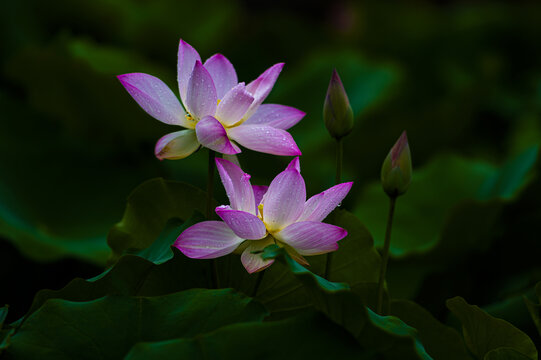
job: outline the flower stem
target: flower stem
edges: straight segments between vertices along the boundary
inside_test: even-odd
[[[256,282],[254,286],[254,289],[252,293],[252,297],[254,298],[256,297],[260,286],[262,282],[265,271],[266,270],[261,270],[263,271],[258,272]]]
[[[337,138],[336,165],[336,171],[335,184],[339,184],[341,181],[342,166],[343,156],[343,145],[342,138]],[[328,280],[333,256],[331,252],[326,255],[325,275],[324,277]]]
[[[212,220],[213,216],[213,211],[212,207],[213,201],[214,175],[216,166],[215,163],[215,156],[216,154],[214,150],[209,149],[208,164],[207,182],[206,203],[206,216],[208,220]],[[220,287],[219,282],[217,263],[217,259],[211,259],[211,265],[212,283],[213,287],[217,289]]]
[[[380,271],[379,281],[378,286],[378,292],[377,313],[383,316],[383,299],[385,278],[387,265],[388,264],[390,243],[391,239],[391,234],[392,224],[395,208],[396,200],[397,196],[390,196],[390,205],[385,236],[384,246],[382,256],[382,261]]]
[[[207,183],[206,212],[206,216],[208,220],[212,220],[213,216],[212,202],[213,198],[214,179],[215,167],[216,169],[215,160],[215,151],[209,149],[208,164]]]
[[[343,145],[342,138],[338,138],[337,141],[336,162],[336,171],[335,184],[339,184],[341,181],[342,166],[343,156]]]

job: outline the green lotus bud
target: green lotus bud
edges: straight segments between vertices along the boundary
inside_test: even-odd
[[[331,78],[324,103],[323,112],[323,116],[326,127],[332,137],[339,139],[350,133],[353,127],[353,112],[348,99],[346,92],[336,69],[334,69]]]
[[[396,197],[405,193],[410,185],[412,174],[412,169],[411,156],[406,131],[404,131],[398,140],[394,145],[387,156],[383,164],[381,172],[381,180],[384,191],[391,197]]]

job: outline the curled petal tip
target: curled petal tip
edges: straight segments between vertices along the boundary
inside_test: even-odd
[[[289,163],[286,169],[287,170],[294,170],[300,173],[300,161],[298,156],[297,156]]]
[[[350,189],[351,189],[354,183],[353,181],[349,182],[342,183],[342,185]]]
[[[188,156],[197,150],[200,145],[197,141],[194,130],[183,130],[168,134],[159,139],[155,147],[155,156],[160,160],[168,159],[173,160],[182,159]]]
[[[223,163],[228,162],[229,162],[228,160],[221,158],[216,157],[215,160],[215,162],[217,166],[221,166]]]

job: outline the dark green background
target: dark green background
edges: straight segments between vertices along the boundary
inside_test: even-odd
[[[468,213],[468,201],[489,199],[477,195],[478,180],[472,174],[495,168],[541,142],[541,5],[527,2],[410,2],[406,5],[381,2],[224,2],[159,0],[155,1],[25,1],[6,1],[0,15],[2,43],[0,76],[0,269],[2,276],[0,304],[11,304],[8,320],[15,320],[28,310],[34,293],[41,288],[60,288],[75,276],[90,277],[99,274],[109,254],[105,239],[108,229],[122,218],[127,195],[142,181],[156,177],[181,180],[203,188],[206,174],[206,151],[201,151],[183,160],[159,162],[152,153],[157,138],[176,129],[156,121],[141,110],[117,81],[116,75],[131,72],[145,72],[158,76],[176,91],[176,57],[179,38],[186,40],[205,58],[220,51],[234,63],[240,80],[248,82],[277,61],[287,63],[267,101],[295,106],[308,114],[291,132],[302,151],[301,166],[310,196],[334,184],[334,141],[327,135],[322,119],[323,98],[333,68],[338,68],[357,119],[353,133],[345,139],[344,180],[356,181],[343,206],[361,216],[372,209],[368,194],[378,177],[381,163],[402,130],[407,129],[415,170],[422,171],[446,156],[458,156],[468,161],[468,166],[447,167],[419,182],[415,193],[425,198],[416,205],[412,223],[396,224],[406,231],[419,228],[429,237],[443,233],[442,226],[458,213]],[[457,221],[458,235],[471,240],[449,256],[444,266],[432,267],[428,258],[408,257],[390,263],[401,269],[390,286],[391,295],[414,299],[443,321],[448,315],[444,299],[459,295],[522,328],[539,344],[539,337],[521,299],[541,278],[539,233],[541,192],[538,162],[521,178],[511,196],[495,195],[504,200],[492,221]],[[244,150],[239,161],[257,185],[268,183],[290,160]],[[217,201],[226,202],[220,183],[215,188]],[[366,222],[379,244],[381,231]],[[386,207],[384,195],[373,202]],[[483,239],[483,245],[468,246]]]

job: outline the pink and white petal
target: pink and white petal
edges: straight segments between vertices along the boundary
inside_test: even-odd
[[[321,221],[325,219],[329,213],[339,205],[351,189],[353,182],[349,182],[336,185],[312,197],[306,201],[303,212],[297,221]]]
[[[276,176],[271,183],[263,199],[263,218],[267,226],[269,232],[276,232],[286,227],[297,219],[302,212],[306,198],[305,181],[297,170],[288,168]]]
[[[201,145],[217,152],[225,154],[236,154],[242,152],[239,148],[229,140],[226,130],[218,120],[211,116],[206,116],[196,124],[196,132],[197,138]]]
[[[256,79],[247,85],[247,89],[255,98],[254,102],[246,113],[245,118],[247,119],[256,112],[257,108],[261,105],[268,95],[272,89],[285,63],[279,63],[272,66],[264,72]]]
[[[173,160],[185,158],[190,155],[198,149],[200,145],[197,139],[195,131],[190,129],[191,130],[182,130],[168,134],[159,139],[155,147],[155,154],[157,158],[161,160],[166,159]]]
[[[301,169],[300,166],[300,162],[299,157],[296,157],[291,161],[290,162],[286,168],[286,170],[294,170],[300,173]]]
[[[226,126],[230,126],[240,121],[254,100],[253,96],[247,91],[244,83],[240,83],[227,92],[218,105],[216,111],[216,117]]]
[[[245,121],[245,124],[258,124],[271,126],[275,128],[286,130],[297,124],[306,114],[305,112],[289,106],[274,104],[262,104],[257,108],[256,112]]]
[[[230,162],[231,162],[239,167],[240,167],[240,163],[237,155],[222,154],[222,158]]]
[[[215,86],[211,76],[201,63],[200,61],[196,61],[193,71],[188,83],[186,98],[187,109],[194,118],[198,120],[210,115],[212,116],[215,114],[217,105],[217,98]]]
[[[196,61],[201,61],[200,56],[194,48],[183,40],[181,38],[179,45],[178,55],[177,72],[177,78],[181,100],[186,108],[186,104],[187,106],[186,96],[189,80],[192,74]]]
[[[236,235],[224,222],[218,221],[205,221],[196,224],[190,227],[181,233],[174,244],[182,253],[188,257],[198,259],[206,259],[215,258],[226,255],[234,251],[244,240]]]
[[[247,212],[256,215],[256,210],[253,190],[250,182],[250,175],[246,173],[237,165],[227,160],[216,158],[216,165],[231,205],[233,209]]]
[[[258,272],[267,268],[274,263],[274,259],[267,260],[263,260],[260,253],[265,247],[274,243],[271,238],[266,238],[262,240],[254,240],[249,242],[249,246],[245,249],[241,256],[241,261],[246,270],[250,273]]]
[[[337,242],[342,239],[347,235],[347,230],[334,225],[312,221],[295,222],[274,235],[276,239],[287,244],[292,247],[301,255],[317,255],[337,250],[338,246]]]
[[[261,202],[265,193],[267,192],[268,188],[268,186],[262,185],[252,185],[252,187],[254,195],[256,207],[257,208]]]
[[[275,155],[290,156],[298,156],[302,154],[291,135],[287,131],[264,125],[247,125],[243,124],[229,129],[228,130],[229,137],[245,147],[252,150]]]
[[[184,110],[176,96],[164,82],[153,76],[142,73],[130,73],[117,76],[118,79],[135,101],[150,115],[156,119],[167,124],[184,126],[188,127]]]
[[[215,209],[216,213],[235,233],[239,237],[250,240],[259,240],[266,236],[267,232],[264,223],[256,216],[254,214],[239,210],[235,210],[228,206],[220,206]]]
[[[220,54],[215,54],[205,61],[204,66],[210,74],[212,78],[216,88],[218,99],[223,99],[224,95],[232,88],[238,83],[238,80],[236,72],[232,64],[224,55]]]

